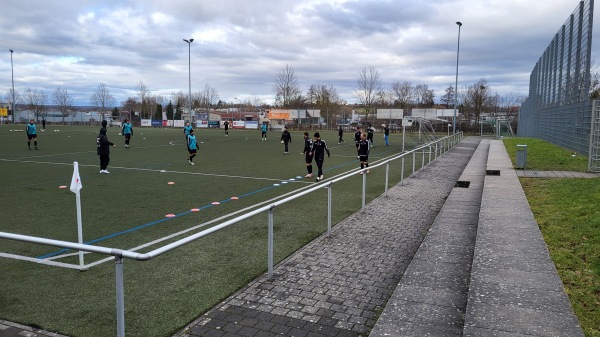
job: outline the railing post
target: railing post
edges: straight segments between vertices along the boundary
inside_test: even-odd
[[[331,237],[332,225],[332,183],[329,183],[328,190],[328,225],[327,229],[328,233],[328,237]]]
[[[366,210],[365,209],[366,199],[366,171],[363,171],[362,180],[363,180],[362,193],[362,211]]]
[[[434,160],[437,159],[438,153],[438,142],[436,142],[435,145],[435,149]]]
[[[388,192],[389,176],[389,159],[386,163],[386,167],[385,182],[385,194],[386,198],[388,196]]]
[[[432,159],[431,160],[432,152],[432,148],[430,144],[428,148],[428,153],[429,157],[428,160],[428,164],[430,164]]]
[[[414,150],[412,153],[412,173],[414,176],[415,170],[416,154],[416,153]]]
[[[402,186],[403,184],[404,171],[405,163],[405,156],[403,155],[401,163],[401,180],[400,182]]]
[[[423,169],[425,165],[425,147],[423,147],[422,154],[422,164],[420,169]]]
[[[271,280],[273,276],[273,221],[274,223],[273,216],[273,208],[272,206],[269,210],[268,219],[268,279]]]
[[[125,337],[125,321],[124,298],[124,285],[123,262],[123,258],[119,256],[115,256],[115,265],[116,287],[116,303],[117,333],[117,337]]]

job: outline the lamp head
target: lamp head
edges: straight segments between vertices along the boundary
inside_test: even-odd
[[[12,54],[14,52],[11,48],[10,51]]]
[[[456,22],[456,23],[459,27],[463,25],[462,24],[461,22]]]

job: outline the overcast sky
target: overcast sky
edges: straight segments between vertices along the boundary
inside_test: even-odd
[[[26,88],[43,89],[49,96],[59,85],[73,95],[76,105],[90,105],[90,96],[100,83],[104,83],[119,103],[137,94],[136,87],[141,81],[155,94],[168,96],[177,91],[188,92],[188,45],[182,39],[194,38],[191,48],[191,91],[199,91],[207,84],[216,89],[223,101],[238,103],[235,99],[274,102],[273,84],[276,74],[288,64],[293,68],[304,93],[314,83],[332,84],[343,99],[353,104],[359,73],[364,67],[375,66],[386,89],[395,81],[426,84],[435,91],[436,101],[455,80],[458,28],[456,20],[463,23],[460,33],[459,89],[484,78],[498,94],[528,94],[529,74],[551,40],[579,3],[574,0],[398,0],[394,1],[296,0],[220,0],[216,1],[154,0],[91,1],[81,0],[4,0],[1,5],[0,30],[0,102],[11,87],[11,62],[9,49],[13,49],[14,83],[17,92],[24,92]],[[594,29],[593,51],[597,46],[598,30]]]

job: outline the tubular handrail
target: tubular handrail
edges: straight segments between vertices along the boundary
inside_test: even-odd
[[[279,206],[323,188],[328,189],[328,234],[331,234],[331,191],[334,183],[339,182],[359,173],[382,166],[411,154],[413,155],[413,173],[414,171],[414,157],[417,151],[423,150],[422,169],[425,161],[425,148],[430,148],[435,144],[437,159],[438,143],[442,144],[441,152],[448,149],[452,146],[445,143],[452,141],[455,146],[463,137],[463,132],[448,136],[439,139],[393,156],[372,166],[352,172],[330,180],[323,183],[256,209],[184,238],[145,253],[141,253],[133,251],[71,242],[12,233],[0,232],[0,239],[5,239],[52,246],[113,256],[115,256],[117,305],[117,337],[125,337],[124,306],[124,295],[123,258],[141,261],[147,261],[215,232],[251,217],[269,211],[268,225],[269,229],[268,266],[268,276],[272,278],[273,260],[273,210]],[[363,209],[365,197],[366,175],[363,175]],[[386,192],[387,190],[387,175],[389,170],[386,169]],[[428,158],[431,163],[431,151]]]

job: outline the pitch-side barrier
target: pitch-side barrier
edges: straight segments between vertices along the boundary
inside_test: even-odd
[[[426,144],[409,151],[389,158],[379,163],[334,179],[320,183],[313,187],[283,199],[274,202],[224,222],[212,227],[146,253],[142,253],[114,248],[83,244],[3,232],[0,232],[0,239],[6,239],[94,253],[113,256],[115,260],[117,337],[125,337],[124,275],[123,268],[124,259],[129,259],[141,261],[147,261],[246,219],[264,212],[268,212],[268,277],[272,280],[273,270],[273,261],[274,237],[273,233],[274,221],[273,213],[275,208],[323,188],[327,189],[328,198],[327,217],[327,235],[331,237],[332,221],[332,207],[333,187],[336,183],[358,174],[364,173],[367,169],[371,170],[384,166],[386,171],[385,178],[385,189],[384,193],[387,197],[389,181],[389,165],[391,161],[401,160],[401,174],[400,185],[404,179],[404,164],[406,156],[412,156],[412,174],[415,174],[417,155],[421,155],[421,168],[428,164],[457,144],[463,139],[463,133],[457,133]],[[366,200],[367,174],[362,174],[362,212],[365,208]]]

